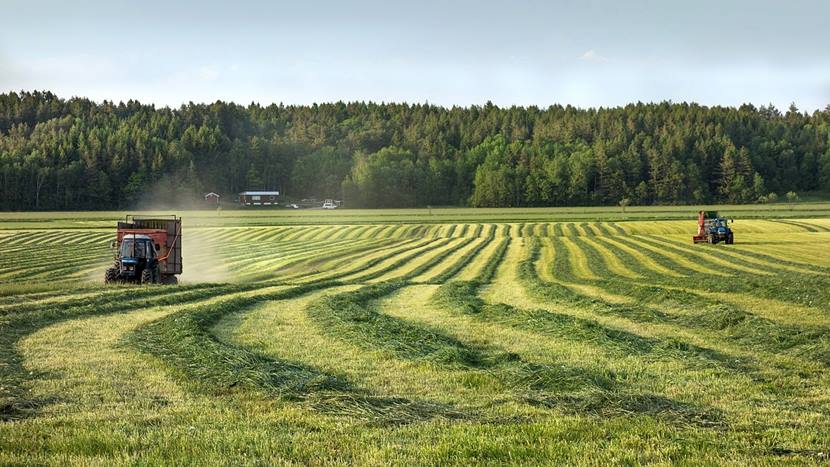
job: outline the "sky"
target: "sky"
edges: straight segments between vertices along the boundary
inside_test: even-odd
[[[81,96],[99,100],[135,100],[174,108],[184,103],[223,101],[298,104],[339,101],[425,102],[447,106],[481,105],[489,101],[499,106],[568,104],[580,107],[610,107],[635,102],[696,102],[706,105],[771,104],[785,110],[792,103],[805,112],[824,108],[830,104],[830,2],[823,0],[680,0],[420,1],[371,0],[235,1],[77,0],[72,1],[0,0],[0,92],[47,89],[63,97]]]

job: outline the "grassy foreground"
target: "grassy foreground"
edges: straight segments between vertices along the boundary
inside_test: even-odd
[[[117,213],[3,213],[0,225],[0,464],[333,464],[562,463],[827,464],[830,455],[830,221],[830,205],[806,203],[795,207],[722,207],[720,211],[735,217],[736,245],[691,245],[695,208],[640,208],[624,214],[611,209],[347,211],[324,212],[260,211],[185,212],[185,274],[179,287],[101,286]]]

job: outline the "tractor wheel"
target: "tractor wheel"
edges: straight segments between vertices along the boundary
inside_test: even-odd
[[[105,276],[105,282],[106,284],[113,283],[117,281],[119,276],[119,270],[116,268],[111,268],[113,267],[106,269]]]
[[[142,272],[140,279],[140,284],[148,284],[155,283],[157,274],[155,274],[153,269],[149,268],[145,268]]]
[[[726,240],[726,244],[734,244],[734,238],[732,234],[729,234]]]

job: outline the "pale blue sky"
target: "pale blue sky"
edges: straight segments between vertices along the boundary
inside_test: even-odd
[[[612,106],[639,101],[694,101],[709,105],[774,104],[783,109],[793,101],[804,111],[830,105],[830,2],[822,0],[752,1],[705,0],[567,1],[269,1],[66,1],[0,0],[0,91],[47,89],[66,97],[76,95],[117,101],[133,98],[162,105],[214,101],[307,103],[342,100],[429,102],[444,105],[484,104],[488,99],[499,105],[540,105]]]

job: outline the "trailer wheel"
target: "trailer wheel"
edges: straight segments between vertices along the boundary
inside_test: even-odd
[[[178,283],[177,277],[174,275],[172,275],[167,274],[162,276],[160,281],[162,284],[169,285],[177,285]]]
[[[157,274],[154,274],[154,270],[150,268],[145,268],[142,272],[140,279],[140,284],[150,284],[156,282],[155,278]]]
[[[105,275],[105,283],[107,284],[116,282],[118,278],[119,274],[119,272],[117,268],[115,268],[111,267],[106,270]]]

